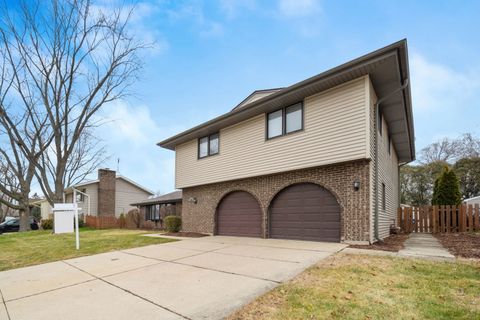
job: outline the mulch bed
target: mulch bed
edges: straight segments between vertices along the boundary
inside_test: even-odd
[[[409,236],[406,234],[395,234],[391,235],[383,240],[370,245],[351,245],[348,247],[361,249],[378,250],[396,252],[404,248],[404,243]]]
[[[448,250],[457,257],[470,258],[480,259],[480,233],[474,233],[465,232],[461,233],[439,233],[434,235],[442,244]]]
[[[208,236],[208,235],[200,233],[192,232],[177,232],[175,233],[166,233],[161,235],[165,235],[170,236],[185,237],[198,238]]]

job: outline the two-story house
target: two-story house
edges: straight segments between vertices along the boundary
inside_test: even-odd
[[[183,205],[182,214],[184,230],[222,235],[341,242],[374,242],[389,235],[390,225],[394,223],[399,202],[399,166],[415,159],[414,136],[406,39],[285,88],[256,91],[228,113],[160,142],[159,146],[176,151],[176,187],[183,190]]]

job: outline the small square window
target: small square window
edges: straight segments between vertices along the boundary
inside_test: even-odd
[[[303,103],[298,103],[267,114],[267,129],[266,131],[267,139],[269,139],[280,136],[295,132],[303,129]]]
[[[198,140],[198,158],[203,158],[209,156],[214,155],[219,153],[219,133],[215,133],[208,136],[203,137]]]

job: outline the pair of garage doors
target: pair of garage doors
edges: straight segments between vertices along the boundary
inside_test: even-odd
[[[340,242],[340,208],[334,196],[327,190],[315,184],[306,183],[293,185],[279,192],[273,200],[269,209],[269,238]],[[242,191],[236,191],[229,194],[222,199],[217,209],[217,234],[222,235],[258,237],[262,237],[262,213],[258,202],[250,193]]]

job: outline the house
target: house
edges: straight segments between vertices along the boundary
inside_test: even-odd
[[[131,204],[139,209],[141,215],[144,217],[145,221],[152,221],[156,223],[163,225],[163,220],[166,216],[171,215],[176,215],[181,216],[182,210],[182,190],[178,190],[173,192],[159,196],[153,197],[137,202]]]
[[[480,206],[480,196],[475,196],[477,197],[473,197],[466,199],[464,199],[463,202],[464,204],[469,205],[475,206],[476,205]]]
[[[412,113],[407,45],[406,39],[378,50],[285,88],[255,92],[229,112],[158,143],[162,147],[175,151],[175,184],[183,193],[182,224],[185,231],[237,236],[357,243],[375,242],[388,236],[391,224],[395,223],[397,209],[400,205],[399,178],[399,167],[415,159],[414,132]]]
[[[74,189],[77,190],[76,195],[81,214],[100,215],[114,215],[118,217],[122,213],[126,214],[129,210],[137,208],[131,205],[132,202],[136,202],[144,200],[153,195],[154,193],[148,189],[122,175],[117,175],[116,172],[108,169],[98,169],[98,179],[84,182],[76,184],[65,189],[65,203],[73,202]],[[41,208],[42,219],[50,218],[53,213],[52,207],[46,199],[40,199],[35,204]]]

